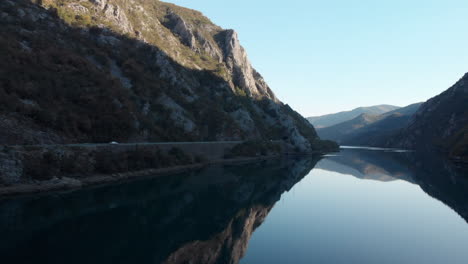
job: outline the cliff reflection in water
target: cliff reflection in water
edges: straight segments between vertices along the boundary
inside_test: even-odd
[[[397,180],[402,180],[419,185],[427,194],[443,202],[454,210],[468,222],[468,171],[466,167],[462,168],[456,166],[451,162],[432,153],[428,152],[419,153],[411,152],[401,152],[397,151],[368,149],[342,149],[340,153],[327,156],[317,164],[316,168],[354,176],[354,177],[367,180],[374,180],[386,182]]]
[[[305,176],[315,165],[319,158],[309,158],[293,160],[278,160],[241,166],[226,166],[212,167],[192,173],[160,177],[121,185],[110,186],[64,194],[51,195],[40,198],[26,198],[0,202],[0,252],[3,263],[202,263],[238,263],[244,254],[253,231],[261,224],[283,192],[287,191]]]
[[[321,158],[310,157],[301,159],[276,160],[239,166],[216,166],[193,172],[161,177],[123,184],[33,198],[14,199],[0,202],[0,252],[3,263],[162,263],[170,264],[185,263],[202,264],[228,263],[237,264],[246,253],[252,234],[263,222],[283,193],[288,191],[314,168],[332,171],[348,177],[352,175],[360,179],[387,182],[402,180],[418,185],[428,194],[446,204],[468,221],[468,173],[429,153],[418,154],[360,149],[345,149],[339,153]],[[363,202],[362,197],[348,196],[355,193],[356,189],[346,194],[328,184],[350,183],[349,189],[356,188],[362,182],[341,180],[341,175],[335,175],[329,180],[318,170],[295,187],[295,195],[286,195],[283,201],[270,215],[270,221],[256,232],[247,255],[244,259],[245,263],[264,263],[266,253],[280,264],[280,255],[289,252],[284,258],[304,257],[304,263],[310,263],[309,259],[329,259],[330,255],[321,255],[320,251],[311,251],[311,247],[320,248],[326,252],[336,252],[335,245],[342,245],[348,255],[343,255],[343,260],[348,261],[360,247],[341,235],[345,233],[371,237],[381,229],[379,223],[373,223],[373,215],[386,213],[386,208],[374,207],[368,212],[360,206],[341,208],[339,203],[329,201],[342,201],[346,197],[356,202]],[[388,246],[403,243],[398,238],[406,235],[407,230],[396,225],[393,230],[395,237],[384,232],[375,237]],[[359,219],[355,223],[369,221],[358,233],[353,224],[348,224],[347,219]],[[402,220],[410,211],[393,209],[394,217]],[[362,254],[362,261],[371,256],[377,259],[388,257],[383,255],[374,256],[368,252],[380,252],[377,248]],[[384,199],[398,199],[398,190],[393,189],[393,196],[381,197],[383,204],[392,205]],[[403,259],[412,255],[403,248],[397,250]],[[289,225],[297,225],[288,240],[283,236],[291,231]],[[415,245],[420,242],[418,236],[426,232],[413,234]],[[293,214],[294,221],[288,222],[284,214]],[[444,222],[457,223],[449,214]],[[425,209],[435,214],[434,207],[430,205]],[[268,243],[272,236],[282,240]],[[365,188],[372,192],[372,185],[364,184]],[[322,183],[323,186],[307,186],[312,183]],[[313,174],[321,176],[315,182]],[[331,238],[329,249],[325,242]],[[381,246],[373,240],[370,245]],[[408,188],[401,191],[408,194]],[[383,191],[381,183],[376,183]]]

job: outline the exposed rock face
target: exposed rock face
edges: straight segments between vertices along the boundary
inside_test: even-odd
[[[169,97],[163,95],[160,99],[159,103],[163,104],[171,110],[171,119],[176,123],[174,124],[184,129],[184,131],[188,133],[193,131],[195,127],[195,125],[192,120],[191,120],[187,117],[184,109],[173,100]]]
[[[196,42],[195,35],[194,35],[192,27],[181,17],[175,13],[171,12],[172,13],[169,13],[168,17],[170,24],[168,25],[172,30],[173,32],[179,36],[183,44],[189,46],[192,50],[196,50],[197,47]]]
[[[102,10],[104,9],[108,1],[109,0],[91,0],[92,3],[94,3]]]
[[[250,96],[263,97],[276,101],[276,98],[264,81],[260,74],[253,69],[244,49],[240,44],[237,33],[233,30],[226,30],[220,33],[220,41],[224,54],[224,60],[233,77],[234,85],[239,87],[248,91]]]
[[[210,140],[284,139],[296,150],[306,151],[319,150],[314,147],[319,140],[313,127],[302,117],[278,100],[259,73],[253,68],[235,30],[224,30],[215,25],[199,12],[158,1],[132,0],[71,0],[64,4],[58,0],[44,0],[41,7],[26,0],[0,2],[0,18],[2,23],[0,48],[5,51],[0,62],[0,74],[9,78],[0,78],[0,92],[1,114],[15,112],[38,130],[52,132],[51,142],[167,141]],[[0,144],[24,144],[26,138],[21,136],[12,141],[0,137]],[[35,79],[36,74],[44,77],[39,80]],[[19,68],[25,73],[21,75],[17,74]],[[34,106],[23,102],[35,102]]]
[[[468,159],[468,74],[464,74],[466,75],[461,79],[452,87],[441,94],[429,100],[422,105],[412,118],[407,126],[396,136],[389,141],[388,146],[395,146],[410,149],[431,150],[436,149],[446,152],[452,156],[460,156]]]
[[[23,174],[23,169],[21,163],[18,158],[16,159],[10,155],[0,153],[0,183],[7,184],[14,184],[19,182],[20,181]]]
[[[255,124],[251,117],[249,113],[243,109],[238,109],[238,110],[231,113],[231,116],[235,119],[239,121],[239,124],[241,128],[247,131],[252,131],[252,133],[255,129]]]
[[[196,37],[200,44],[202,52],[204,52],[214,59],[219,63],[223,63],[223,56],[222,52],[216,44],[206,39],[201,33],[197,32]]]
[[[181,42],[192,50],[198,53],[204,53],[208,55],[219,62],[224,62],[229,72],[232,79],[232,85],[246,91],[251,96],[258,98],[267,98],[279,102],[260,74],[253,69],[246,52],[240,43],[237,32],[230,30],[215,31],[213,27],[206,26],[201,29],[197,29],[182,18],[181,16],[174,12],[170,12],[167,16],[168,22],[164,24],[177,36],[180,38]],[[202,33],[205,29],[209,35],[213,35],[215,42],[206,37],[207,34]]]

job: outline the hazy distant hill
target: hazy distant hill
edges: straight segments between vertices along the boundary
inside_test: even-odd
[[[350,120],[328,127],[322,128],[317,129],[317,132],[321,138],[333,139],[339,143],[346,137],[353,133],[357,130],[361,128],[377,121],[381,118],[379,115],[373,115],[364,113]]]
[[[379,115],[363,114],[351,120],[344,122],[326,128],[316,129],[319,136],[326,139],[332,139],[343,145],[384,146],[388,138],[396,133],[407,124],[411,117],[417,110],[420,107],[421,103],[417,103]]]
[[[359,116],[363,114],[376,115],[384,114],[384,113],[398,109],[401,107],[390,105],[377,105],[375,106],[365,107],[361,107],[354,109],[350,111],[345,111],[337,113],[320,116],[308,117],[309,122],[313,124],[315,128],[322,128],[331,126],[350,120]]]

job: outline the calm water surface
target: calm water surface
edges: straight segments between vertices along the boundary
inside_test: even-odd
[[[433,156],[389,150],[347,148],[334,155],[293,159],[277,160],[240,166],[224,166],[212,167],[194,172],[161,177],[124,184],[30,198],[26,197],[0,202],[0,254],[3,263],[241,263],[249,264],[286,263],[468,263],[468,176],[466,171]]]

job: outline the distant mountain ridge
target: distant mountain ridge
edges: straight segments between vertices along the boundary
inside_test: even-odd
[[[363,114],[351,120],[328,127],[316,129],[319,136],[325,139],[334,140],[343,145],[353,145],[400,148],[414,150],[420,152],[440,152],[457,161],[468,164],[468,73],[447,90],[423,103],[414,104],[376,116]]]
[[[339,143],[341,143],[342,139],[348,135],[361,128],[375,122],[381,118],[379,115],[373,115],[364,113],[350,120],[328,127],[322,128],[318,128],[317,131],[321,137],[330,139],[332,138]]]
[[[355,118],[363,114],[378,115],[395,110],[401,107],[391,105],[381,104],[383,105],[378,105],[366,107],[359,107],[349,111],[344,111],[332,114],[325,115],[321,116],[308,117],[307,120],[314,125],[315,128],[322,128],[332,126]]]
[[[325,139],[333,140],[343,145],[377,146],[385,145],[385,143],[388,137],[396,133],[407,124],[412,115],[417,111],[421,103],[417,103],[378,115],[362,114],[351,120],[334,125],[329,127],[316,129],[319,136]]]

